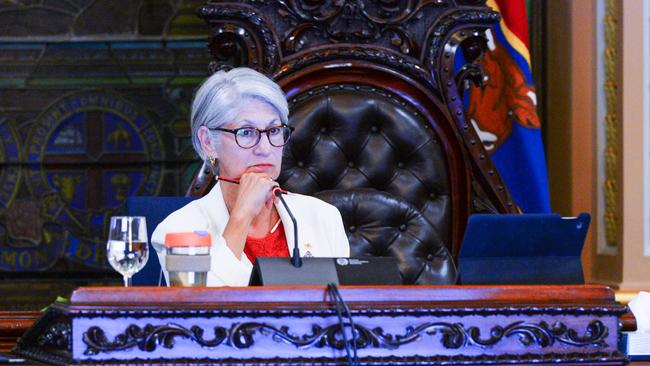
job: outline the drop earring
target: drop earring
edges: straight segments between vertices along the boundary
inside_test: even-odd
[[[209,157],[208,159],[210,166],[210,170],[212,174],[215,178],[218,178],[218,172],[217,159],[214,157]]]

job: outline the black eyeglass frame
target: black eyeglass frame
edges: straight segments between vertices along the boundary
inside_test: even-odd
[[[260,143],[262,134],[266,134],[268,140],[271,146],[277,147],[281,147],[286,145],[290,139],[293,132],[295,128],[284,123],[279,126],[275,126],[262,130],[255,127],[242,127],[234,129],[229,129],[217,127],[213,128],[208,127],[209,130],[215,131],[219,131],[232,133],[235,137],[235,141],[240,148],[246,149],[250,149],[255,147]],[[242,147],[237,138],[237,132],[245,129],[253,129],[259,132],[257,140],[254,144],[248,147]],[[276,145],[272,143],[269,134],[272,129],[281,127],[289,129],[289,134],[286,140],[282,145]]]

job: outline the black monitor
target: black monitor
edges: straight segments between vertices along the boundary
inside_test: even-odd
[[[397,263],[397,259],[392,257],[327,258],[302,258],[302,266],[296,267],[292,264],[290,258],[284,257],[258,257],[255,262],[249,285],[254,286],[286,286],[309,285],[327,285],[331,283],[338,285],[401,285],[402,282]]]

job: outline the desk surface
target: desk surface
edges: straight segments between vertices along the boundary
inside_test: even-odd
[[[465,304],[483,303],[487,301],[497,303],[511,303],[528,302],[548,304],[558,303],[569,304],[586,304],[611,303],[615,302],[614,292],[608,287],[599,285],[541,286],[512,285],[508,286],[489,286],[485,285],[469,286],[453,286],[338,286],[340,292],[346,302],[382,303],[396,301],[407,304],[425,302],[429,304],[442,304],[452,302],[461,302]],[[162,305],[169,306],[193,304],[254,303],[272,303],[280,301],[287,303],[323,303],[326,292],[324,286],[270,286],[268,287],[139,287],[117,287],[113,288],[99,287],[82,287],[73,292],[71,302],[77,305]]]

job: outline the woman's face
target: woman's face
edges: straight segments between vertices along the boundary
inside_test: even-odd
[[[248,150],[238,146],[234,134],[227,132],[220,132],[220,144],[217,145],[216,150],[219,167],[219,174],[228,178],[238,178],[246,172],[254,172],[266,174],[270,178],[275,179],[280,175],[283,147],[275,147],[270,144],[266,133],[262,133],[259,143]],[[255,99],[243,100],[240,111],[233,121],[225,124],[222,128],[233,129],[244,127],[254,127],[263,131],[274,126],[280,126],[282,122],[276,109],[269,104]]]

